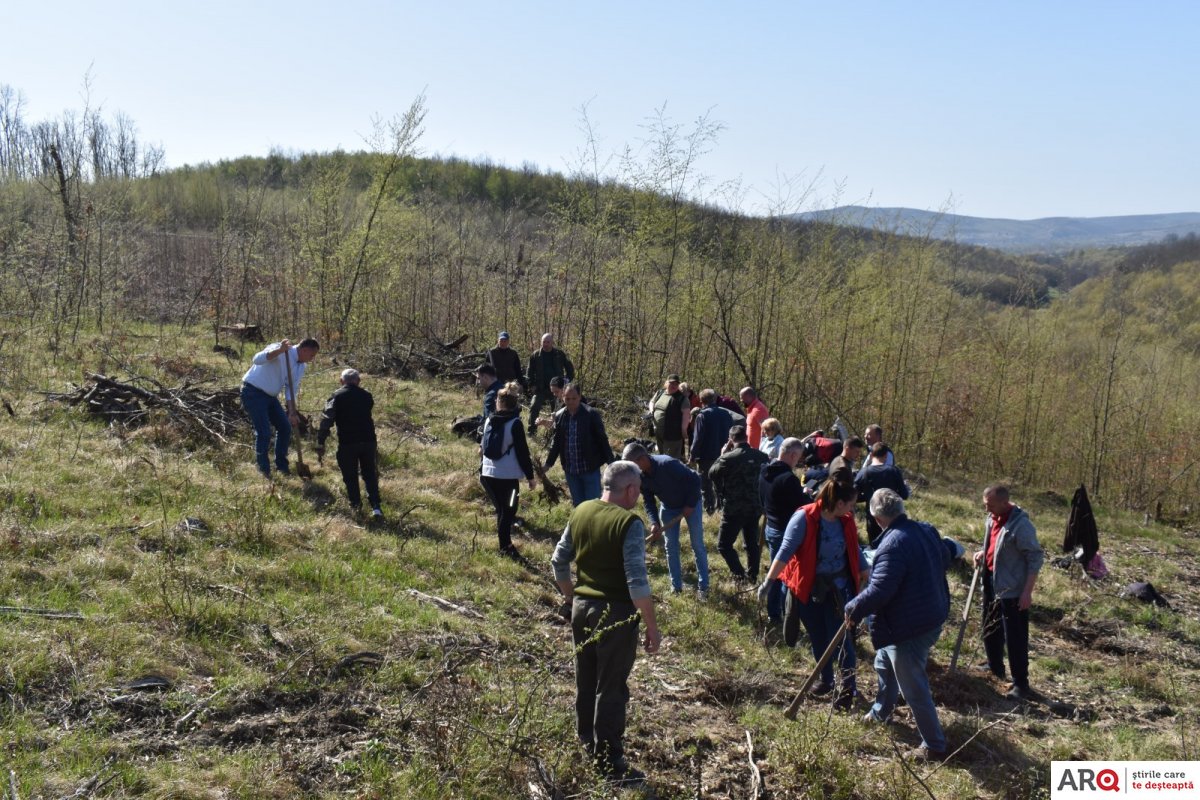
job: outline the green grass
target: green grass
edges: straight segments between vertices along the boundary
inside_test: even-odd
[[[0,615],[0,735],[23,796],[65,796],[97,772],[112,780],[99,795],[169,798],[264,797],[514,797],[548,776],[568,796],[606,796],[573,744],[573,676],[569,629],[554,617],[558,601],[547,562],[570,509],[548,504],[540,491],[522,493],[523,534],[517,537],[529,567],[498,557],[492,518],[477,481],[475,445],[450,436],[448,421],[478,405],[469,389],[367,375],[380,428],[386,525],[366,528],[349,514],[331,458],[307,490],[294,478],[270,488],[253,470],[248,433],[227,447],[186,440],[165,425],[124,432],[44,401],[36,390],[61,387],[95,364],[96,352],[80,347],[77,361],[41,362],[27,385],[2,389],[19,414],[0,420],[0,604],[83,611],[85,622]],[[943,722],[960,754],[942,769],[904,763],[895,752],[919,743],[906,712],[889,730],[874,727],[813,702],[790,722],[781,713],[813,662],[805,643],[795,650],[762,646],[763,612],[728,576],[715,548],[716,518],[705,520],[714,590],[708,602],[666,594],[665,559],[653,553],[650,571],[667,646],[657,657],[639,656],[632,678],[628,744],[632,761],[650,774],[659,797],[745,797],[749,788],[748,731],[766,785],[776,797],[918,798],[928,796],[922,782],[938,797],[1043,797],[1051,758],[1195,758],[1196,711],[1189,701],[1200,687],[1200,618],[1186,591],[1199,573],[1195,537],[1098,507],[1111,580],[1095,583],[1047,566],[1038,582],[1033,637],[1033,681],[1048,700],[1012,715],[994,683],[945,673],[971,571],[952,572],[953,616],[933,654],[932,681]],[[107,358],[174,385],[146,354],[198,362],[235,386],[244,364],[187,350],[177,335],[147,333],[112,341]],[[914,496],[909,511],[971,546],[982,519],[977,488],[955,491],[937,481]],[[1051,557],[1065,521],[1066,508],[1030,488],[1028,507]],[[1176,611],[1159,611],[1116,597],[1118,587],[1135,579],[1150,580],[1178,601]],[[336,368],[320,360],[305,382],[301,406],[313,412],[336,383]],[[443,611],[409,595],[410,588],[448,599],[481,614],[480,620]],[[165,693],[133,693],[122,685],[151,673],[173,682]],[[873,696],[870,646],[862,636],[858,683]],[[383,655],[382,665],[339,668],[341,659],[366,650]],[[974,621],[964,646],[964,664],[983,657]],[[200,517],[208,531],[181,528],[183,517]],[[1089,647],[1069,638],[1070,630],[1094,637]]]

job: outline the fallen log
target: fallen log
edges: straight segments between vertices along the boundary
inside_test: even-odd
[[[427,594],[415,589],[409,589],[408,593],[419,601],[431,604],[443,610],[455,613],[475,619],[484,619],[483,615],[478,612],[439,597]]]

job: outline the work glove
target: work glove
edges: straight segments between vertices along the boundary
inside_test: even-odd
[[[757,596],[760,603],[765,603],[767,600],[772,581],[764,580],[757,590]]]

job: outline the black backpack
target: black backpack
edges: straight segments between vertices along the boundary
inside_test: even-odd
[[[503,446],[505,432],[510,423],[514,423],[517,419],[515,415],[508,418],[494,414],[487,420],[482,441],[483,455],[493,461],[501,459],[512,450],[513,443],[506,450]]]

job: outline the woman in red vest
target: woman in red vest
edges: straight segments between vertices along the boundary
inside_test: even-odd
[[[859,544],[854,512],[857,493],[853,486],[829,480],[822,487],[815,502],[797,509],[788,523],[782,542],[759,593],[761,599],[774,579],[780,578],[790,591],[789,603],[795,604],[799,617],[809,636],[814,658],[819,659],[841,626],[844,604],[860,590],[867,578],[867,566]],[[840,685],[834,704],[840,710],[850,710],[857,695],[855,676],[856,657],[852,637],[847,637],[839,651]],[[821,680],[810,692],[815,696],[826,696],[834,690],[833,666],[831,662],[822,671]]]

